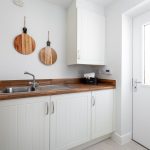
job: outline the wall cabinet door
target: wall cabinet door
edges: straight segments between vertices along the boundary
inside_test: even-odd
[[[85,8],[87,7],[77,7],[76,1],[73,1],[69,8],[68,7],[67,20],[67,26],[68,24],[67,31],[67,55],[68,63],[69,65],[76,64],[96,65],[105,65],[105,16],[93,10],[87,9]]]
[[[0,150],[49,150],[49,115],[47,111],[48,106],[50,99],[50,97],[36,97],[34,98],[29,98],[16,100],[0,102]]]
[[[91,107],[91,103],[90,99],[91,95],[91,92],[86,92],[86,93],[66,94],[62,95],[54,96],[51,97],[52,109],[51,120],[50,139],[51,150],[66,150],[86,142],[90,140],[90,125],[91,119],[90,121],[91,115],[90,117]]]
[[[114,107],[113,98],[113,90],[102,90],[100,91],[96,91],[92,92],[92,124],[92,139],[94,139],[108,134],[112,132],[113,130],[113,105]]]
[[[105,65],[105,17],[93,11],[91,11],[84,9],[78,8],[77,11],[77,33],[77,55],[77,63],[80,64],[86,64],[101,65]]]

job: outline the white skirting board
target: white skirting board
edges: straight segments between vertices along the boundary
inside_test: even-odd
[[[112,134],[109,134],[104,136],[91,141],[81,145],[71,149],[69,150],[82,150],[96,144],[100,142],[109,138],[111,138]]]
[[[131,141],[132,137],[132,135],[133,134],[129,133],[123,135],[119,135],[119,134],[115,132],[115,133],[112,134],[112,140],[116,142],[121,145],[123,145]]]
[[[117,143],[121,145],[123,145],[131,141],[132,138],[132,134],[130,133],[120,136],[118,133],[114,132],[115,133],[109,134],[104,136],[91,141],[76,147],[69,150],[82,150],[93,145],[98,143],[109,138],[110,138]]]

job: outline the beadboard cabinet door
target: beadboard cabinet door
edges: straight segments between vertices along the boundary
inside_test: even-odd
[[[9,104],[5,105],[6,104],[1,105],[0,103],[0,150],[18,150],[18,144],[17,146],[18,139],[17,130],[18,132],[17,123],[17,105],[13,105]]]
[[[91,99],[90,101],[91,96],[91,92],[86,92],[84,93],[66,94],[54,96],[51,97],[51,102],[52,110],[51,119],[50,124],[51,122],[50,131],[50,149],[53,150],[67,150],[71,148],[86,142],[90,140],[90,132],[91,112]]]
[[[112,90],[108,90],[94,91],[92,93],[92,126],[92,139],[94,139],[108,134],[113,132],[113,125],[114,107],[114,90],[110,89]]]
[[[32,98],[29,98],[4,101],[0,102],[0,150],[49,150],[49,118],[48,107],[50,99],[50,97],[36,97]]]
[[[49,114],[48,110],[50,98],[49,96],[47,97],[40,97],[28,98],[22,101],[18,106],[18,150],[49,150]]]

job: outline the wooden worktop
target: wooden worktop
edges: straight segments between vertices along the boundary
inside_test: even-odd
[[[56,79],[52,80],[52,79],[50,80],[37,80],[37,83],[38,81],[40,85],[55,84],[68,84],[66,85],[71,86],[74,88],[59,90],[49,90],[45,91],[43,90],[28,92],[10,93],[0,93],[0,100],[7,100],[23,98],[31,97],[42,96],[55,95],[71,93],[85,92],[90,91],[102,90],[109,89],[114,89],[116,86],[116,82],[115,80],[111,80],[99,79],[99,83],[96,85],[89,85],[80,83],[80,79]],[[2,89],[6,87],[19,86],[27,86],[29,81],[25,80],[26,81],[23,80],[19,81],[0,81],[0,89]]]

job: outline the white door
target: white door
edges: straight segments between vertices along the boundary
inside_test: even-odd
[[[18,150],[49,150],[49,112],[48,107],[50,99],[49,95],[48,97],[40,97],[28,98],[24,99],[19,103],[18,108]]]
[[[146,13],[141,15],[133,19],[133,140],[134,140],[139,143],[150,149],[150,23],[150,11]]]
[[[98,91],[92,92],[92,139],[94,139],[108,134],[112,132],[113,132],[113,108],[114,104],[113,97],[113,90],[100,90],[102,91]]]
[[[91,96],[91,92],[86,92],[86,93],[66,94],[62,95],[52,96],[51,101],[52,111],[51,118],[50,123],[51,121],[50,136],[50,149],[53,150],[67,150],[73,147],[81,144],[86,142],[90,140],[90,121],[91,115],[90,117],[91,108],[91,104],[90,98]]]

